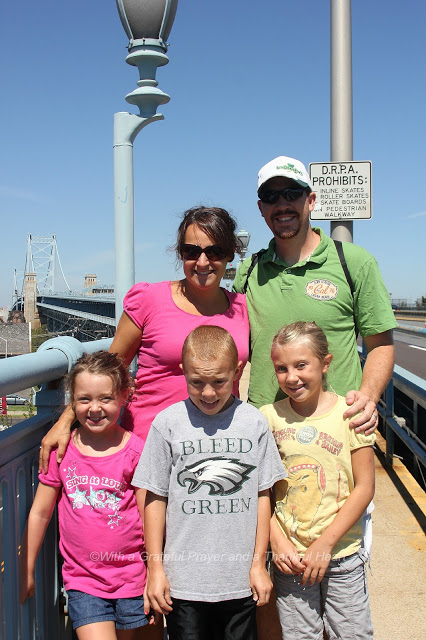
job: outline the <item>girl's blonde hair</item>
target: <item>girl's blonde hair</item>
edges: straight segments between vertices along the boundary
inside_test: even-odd
[[[299,340],[309,344],[309,347],[315,356],[322,362],[329,353],[328,341],[322,329],[314,322],[310,322],[298,321],[282,327],[273,339],[271,350],[271,356],[273,357],[276,351],[277,347],[285,345]],[[324,388],[326,383],[326,377],[324,373],[323,378],[323,382]]]
[[[104,375],[111,378],[113,386],[113,393],[116,395],[126,395],[131,387],[132,380],[127,368],[122,360],[117,354],[104,351],[98,351],[91,354],[84,354],[76,363],[71,370],[66,378],[66,388],[70,395],[70,403],[74,404],[75,381],[78,374],[86,372],[95,375]]]

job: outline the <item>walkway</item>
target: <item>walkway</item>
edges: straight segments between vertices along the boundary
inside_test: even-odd
[[[373,523],[373,550],[369,583],[375,640],[424,640],[426,636],[426,541],[424,533],[426,520],[426,494],[413,478],[399,459],[394,459],[393,470],[383,467],[384,462],[385,440],[378,435],[376,451],[376,483],[375,510],[372,515]]]

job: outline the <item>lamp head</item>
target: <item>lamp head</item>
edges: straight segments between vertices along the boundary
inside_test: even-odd
[[[168,47],[166,43],[170,33],[174,20],[178,4],[178,0],[116,0],[117,7],[123,27],[129,39],[129,49],[135,46],[139,46],[143,44],[149,44],[159,46],[166,51]]]

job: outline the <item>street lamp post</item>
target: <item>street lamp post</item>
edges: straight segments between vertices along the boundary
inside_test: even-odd
[[[239,260],[239,265],[243,261],[246,255],[247,249],[250,239],[250,234],[242,228],[241,230],[236,233],[236,235],[240,243],[239,250],[240,255]],[[225,269],[224,279],[226,284],[226,288],[230,289],[232,283],[236,275],[237,267],[232,266],[232,264]]]
[[[133,143],[138,133],[149,123],[164,119],[163,115],[155,112],[159,105],[169,102],[170,97],[158,88],[158,84],[155,78],[158,67],[168,63],[166,42],[172,27],[179,0],[116,0],[117,6],[121,21],[129,40],[126,62],[138,68],[139,74],[138,88],[126,95],[126,101],[139,107],[139,115],[124,112],[114,113],[114,135],[113,139],[114,157],[114,206],[115,228],[115,291],[116,325],[120,318],[125,294],[135,282],[134,243],[134,196],[133,173]]]
[[[237,232],[237,236],[241,244],[241,260],[242,262],[245,258],[247,251],[248,246],[250,239],[250,233],[243,229]]]
[[[330,0],[331,32],[331,56],[330,85],[331,89],[330,116],[330,161],[335,162],[345,162],[353,159],[353,117],[352,84],[352,51],[351,28],[351,0]],[[331,237],[336,240],[353,242],[353,220],[340,220],[330,223]]]

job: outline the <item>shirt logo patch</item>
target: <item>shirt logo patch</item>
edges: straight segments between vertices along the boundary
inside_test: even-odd
[[[309,444],[317,438],[318,433],[317,429],[313,426],[304,426],[297,430],[296,437],[297,441],[301,444]]]
[[[250,474],[256,467],[244,463],[237,459],[221,457],[213,457],[204,459],[191,465],[187,466],[178,474],[177,479],[178,483],[183,487],[188,485],[188,494],[194,493],[203,485],[209,487],[209,495],[229,495],[237,492],[241,490],[242,486],[249,478]]]
[[[305,289],[305,295],[307,295],[314,299],[321,300],[331,300],[337,298],[338,289],[337,285],[328,280],[322,279],[317,279],[319,280],[314,280],[307,283]]]

